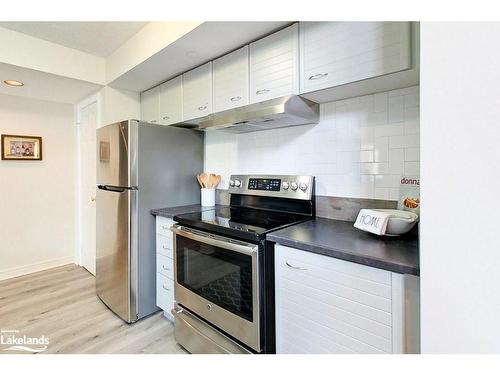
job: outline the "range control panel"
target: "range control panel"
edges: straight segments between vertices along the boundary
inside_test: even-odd
[[[231,175],[229,183],[229,193],[252,195],[270,196],[295,199],[303,199],[307,200],[311,199],[314,181],[314,176],[284,175]]]
[[[280,179],[273,179],[255,178],[251,178],[249,179],[248,188],[250,190],[273,191],[280,191],[281,181]]]

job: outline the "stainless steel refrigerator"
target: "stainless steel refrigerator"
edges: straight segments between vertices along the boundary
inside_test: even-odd
[[[145,123],[134,120],[129,120],[108,125],[97,130],[97,181],[96,212],[97,216],[96,271],[96,287],[99,298],[113,311],[126,322],[133,322],[158,310],[156,303],[156,269],[155,218],[151,215],[150,209],[199,203],[200,193],[196,179],[196,175],[203,170],[203,133],[191,130]]]

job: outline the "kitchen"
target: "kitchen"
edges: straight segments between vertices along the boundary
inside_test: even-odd
[[[65,217],[53,222],[47,210],[45,229],[29,238],[19,234],[23,226],[6,220],[4,236],[20,259],[2,253],[6,264],[0,269],[1,329],[17,330],[20,335],[47,336],[51,342],[33,349],[48,353],[233,353],[294,354],[496,352],[492,347],[449,343],[449,336],[439,335],[439,302],[436,278],[447,266],[436,264],[428,251],[446,239],[446,229],[430,245],[425,236],[436,236],[430,226],[442,206],[432,194],[442,195],[443,184],[436,190],[429,181],[444,182],[430,167],[422,187],[424,163],[440,164],[422,144],[440,148],[429,128],[424,134],[422,96],[431,94],[422,80],[444,72],[421,69],[424,62],[444,70],[431,55],[420,54],[429,46],[435,55],[441,51],[430,39],[451,37],[445,26],[415,22],[216,22],[130,22],[108,51],[96,56],[73,47],[57,43],[56,31],[79,26],[83,41],[84,25],[41,25],[34,22],[0,22],[0,37],[15,44],[71,54],[95,65],[95,72],[79,67],[56,75],[50,66],[36,68],[13,58],[2,61],[2,81],[17,79],[27,87],[2,88],[2,133],[14,139],[2,139],[2,169],[7,179],[21,179],[31,169],[41,182],[45,173],[58,178],[48,182],[59,195],[43,192],[39,210],[51,207]],[[23,142],[11,134],[40,136],[39,161],[17,160],[33,156],[6,154],[6,142]],[[50,122],[57,111],[63,133],[7,125],[48,117],[39,123]],[[161,30],[169,31],[169,41],[161,40],[136,59],[124,60],[125,55]],[[64,240],[65,253],[49,254],[47,249]],[[474,25],[449,25],[453,31],[473,32]],[[40,247],[44,231],[52,235],[47,248]],[[33,262],[24,248],[40,248]],[[20,197],[14,190],[4,186],[4,196]],[[48,83],[69,87],[55,94]],[[57,148],[71,156],[64,161],[56,152]],[[30,117],[20,114],[27,106],[34,112]],[[94,27],[117,28],[112,22]],[[490,26],[485,32],[499,32],[498,27]],[[71,193],[62,187],[68,180]],[[36,171],[37,164],[50,170]]]

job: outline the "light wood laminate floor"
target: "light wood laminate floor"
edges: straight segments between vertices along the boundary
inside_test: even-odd
[[[95,278],[83,268],[72,264],[7,280],[0,281],[0,330],[18,330],[17,336],[37,337],[44,335],[51,340],[45,353],[163,353],[179,354],[186,353],[174,340],[173,331],[173,324],[164,317],[162,311],[131,325],[124,322],[108,309],[95,294]],[[16,351],[4,351],[5,345],[0,345],[0,354],[12,354]]]

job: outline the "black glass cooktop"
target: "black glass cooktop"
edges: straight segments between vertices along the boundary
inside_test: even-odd
[[[297,223],[305,221],[311,218],[310,216],[298,214],[282,212],[236,207],[216,207],[215,209],[178,215],[173,219],[180,224],[210,231],[212,232],[248,240],[258,240],[264,238],[266,233]]]

